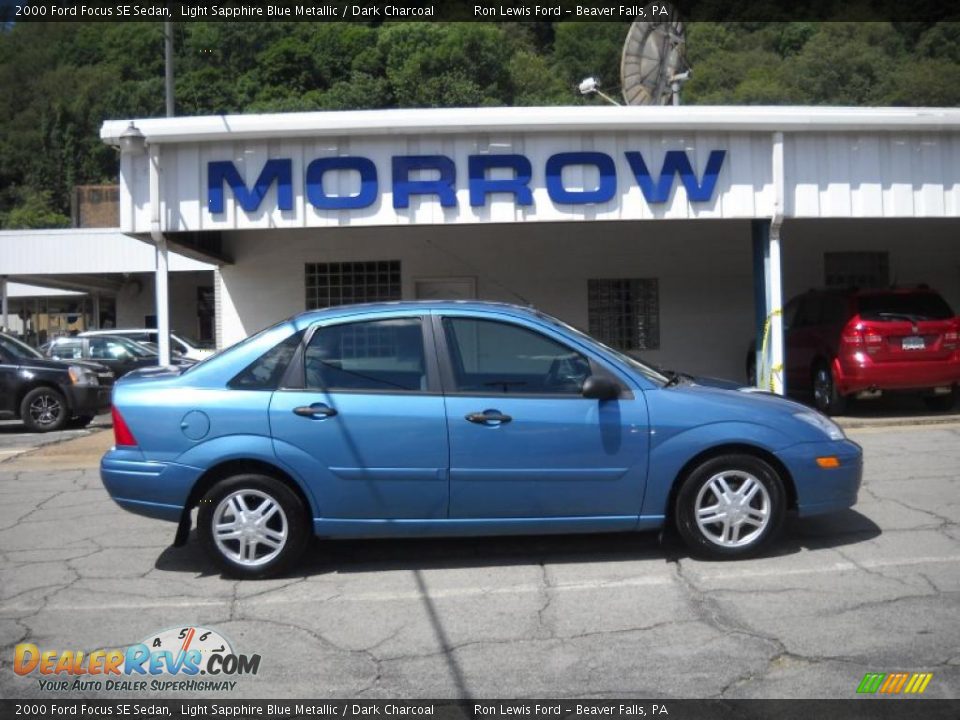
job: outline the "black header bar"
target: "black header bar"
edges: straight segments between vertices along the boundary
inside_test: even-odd
[[[538,22],[578,21],[583,22],[631,22],[635,20],[667,20],[673,10],[685,21],[765,22],[770,21],[886,21],[927,23],[960,19],[960,12],[954,3],[932,0],[683,0],[650,3],[612,0],[396,0],[389,2],[378,0],[197,0],[182,2],[153,0],[0,0],[0,22],[159,21],[247,21],[353,22],[438,21]]]

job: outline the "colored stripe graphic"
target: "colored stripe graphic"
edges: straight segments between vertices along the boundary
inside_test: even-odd
[[[866,673],[857,689],[856,693],[875,693],[879,689],[881,684],[886,676],[884,673]]]
[[[895,673],[866,673],[857,688],[856,693],[871,694],[875,693],[888,694],[922,694],[933,677],[933,673],[915,673],[897,672]]]

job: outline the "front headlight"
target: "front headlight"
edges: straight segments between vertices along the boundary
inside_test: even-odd
[[[96,386],[100,384],[96,373],[88,368],[71,365],[68,369],[68,374],[72,384],[79,386]]]
[[[832,440],[841,440],[845,439],[845,435],[842,429],[834,422],[822,414],[814,412],[802,412],[794,414],[795,418],[804,422],[820,430],[824,433]]]

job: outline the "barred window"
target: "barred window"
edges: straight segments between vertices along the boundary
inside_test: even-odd
[[[621,350],[659,350],[660,341],[658,280],[654,278],[642,279],[588,279],[588,314],[590,334],[611,347]]]
[[[400,260],[390,261],[344,262],[322,263],[306,263],[305,270],[306,310],[316,309],[347,304],[396,300],[402,299]]]
[[[881,288],[889,285],[889,253],[868,251],[867,252],[846,251],[824,253],[825,283],[828,288],[847,288],[851,287],[868,288]]]

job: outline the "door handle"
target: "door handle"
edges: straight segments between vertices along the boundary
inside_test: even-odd
[[[331,417],[338,414],[337,410],[321,403],[317,403],[307,406],[301,406],[293,409],[293,413],[299,416],[315,419],[325,417]]]
[[[471,422],[479,424],[502,424],[512,421],[512,417],[508,415],[503,414],[496,410],[486,410],[488,411],[470,413],[465,416],[465,419]]]

